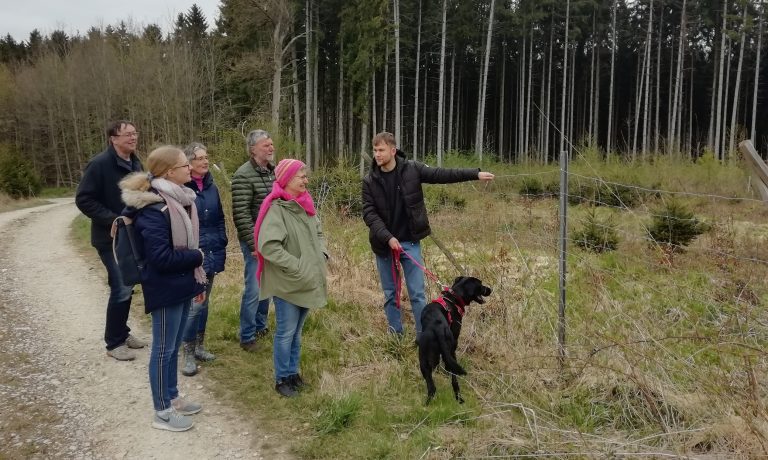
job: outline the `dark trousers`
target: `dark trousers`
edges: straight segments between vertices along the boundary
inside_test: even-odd
[[[108,281],[110,293],[107,305],[105,331],[104,338],[107,350],[111,350],[123,344],[129,335],[130,329],[127,324],[133,290],[133,286],[124,286],[121,275],[111,249],[106,250],[98,250],[99,256],[107,271]]]

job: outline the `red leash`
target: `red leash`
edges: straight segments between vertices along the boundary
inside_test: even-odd
[[[448,287],[440,282],[436,275],[435,275],[424,266],[417,261],[409,254],[405,251],[401,249],[392,249],[392,275],[395,282],[396,309],[400,310],[400,301],[402,289],[402,280],[400,276],[400,273],[402,266],[400,262],[400,255],[403,254],[408,258],[433,281],[439,285],[442,290],[446,290]]]

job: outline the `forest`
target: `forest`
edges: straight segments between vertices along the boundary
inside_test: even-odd
[[[221,0],[218,19],[206,18],[195,4],[180,14],[167,33],[157,24],[135,24],[125,21],[70,37],[60,29],[44,36],[36,29],[20,42],[7,34],[0,43],[0,155],[17,155],[30,164],[46,185],[73,186],[86,160],[105,146],[104,122],[121,117],[134,121],[141,132],[141,152],[161,143],[183,144],[196,139],[223,150],[242,149],[242,131],[260,126],[270,129],[279,141],[280,156],[297,156],[316,167],[338,164],[364,164],[372,133],[391,130],[407,155],[441,164],[446,151],[455,151],[506,162],[545,164],[557,159],[560,152],[595,147],[605,157],[634,161],[664,155],[695,159],[707,154],[725,162],[738,154],[736,144],[749,138],[763,152],[768,144],[768,77],[762,53],[765,5],[757,0],[521,0],[515,1],[469,0]]]

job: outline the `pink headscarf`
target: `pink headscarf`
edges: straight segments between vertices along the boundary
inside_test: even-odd
[[[279,198],[288,201],[296,201],[305,211],[310,216],[314,216],[316,213],[313,200],[309,193],[306,191],[295,197],[286,192],[284,188],[297,172],[306,166],[304,163],[296,159],[283,159],[277,165],[275,169],[275,180],[273,184],[271,192],[266,196],[260,207],[259,213],[254,228],[254,239],[258,261],[256,277],[259,284],[265,262],[263,257],[258,250],[258,237],[260,229],[266,215],[269,210],[274,199]]]

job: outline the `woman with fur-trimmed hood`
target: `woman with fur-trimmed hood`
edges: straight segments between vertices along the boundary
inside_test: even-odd
[[[182,150],[173,146],[164,146],[151,151],[147,161],[149,173],[137,173],[128,176],[120,182],[123,200],[128,207],[124,214],[133,219],[139,245],[139,250],[145,261],[145,266],[141,271],[141,280],[146,312],[152,315],[152,345],[149,366],[149,377],[155,412],[152,427],[172,431],[186,431],[194,424],[188,416],[198,412],[203,408],[198,404],[181,398],[177,389],[178,366],[178,354],[184,326],[192,301],[202,302],[205,295],[206,276],[203,267],[204,254],[199,248],[199,227],[194,192],[183,185],[190,181],[190,163]]]

